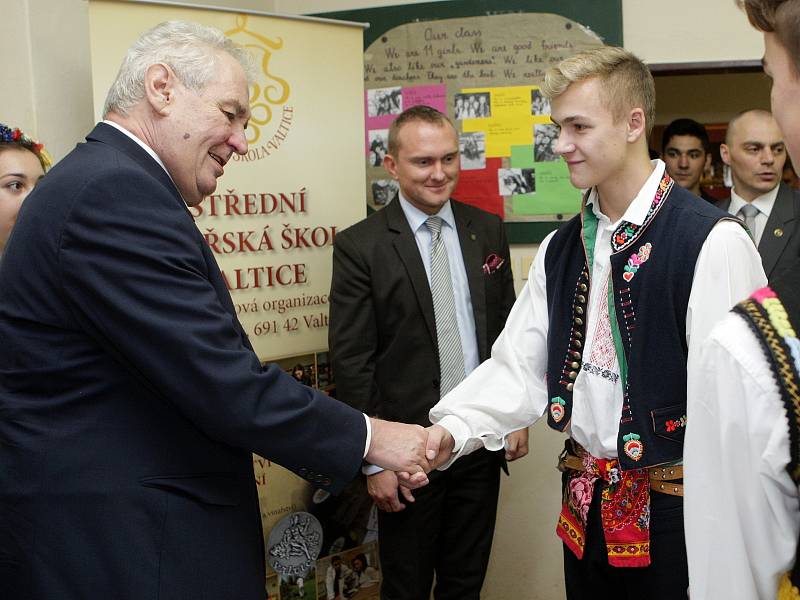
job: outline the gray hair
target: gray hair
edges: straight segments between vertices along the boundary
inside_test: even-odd
[[[215,75],[218,55],[221,51],[227,53],[241,65],[249,82],[255,78],[252,58],[245,49],[228,38],[218,29],[187,21],[166,21],[143,33],[127,52],[116,78],[108,93],[103,110],[104,115],[113,112],[125,114],[145,97],[145,85],[144,80],[146,71],[152,64],[163,63],[170,67],[183,85],[194,90],[202,90]]]

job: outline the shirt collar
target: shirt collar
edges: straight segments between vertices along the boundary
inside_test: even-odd
[[[773,189],[766,193],[755,198],[751,203],[769,218],[769,216],[776,200],[780,185],[778,183]],[[729,213],[733,215],[737,215],[741,209],[747,202],[739,196],[734,187],[731,191],[731,201],[729,207]]]
[[[131,139],[150,155],[168,175],[170,175],[161,159],[150,146],[124,127],[113,121],[107,120],[103,120],[102,122],[113,127]]]
[[[637,225],[642,225],[651,206],[657,190],[665,171],[665,163],[659,159],[655,159],[650,162],[653,167],[653,171],[626,210],[621,219],[630,223]],[[597,200],[597,189],[592,187],[587,200],[587,206],[591,206],[593,212],[599,218],[607,218],[600,210]]]
[[[401,207],[411,228],[414,233],[422,226],[430,215],[413,206],[403,195],[401,190],[398,194]],[[448,199],[436,215],[440,217],[446,223],[455,230],[455,221],[450,200]]]

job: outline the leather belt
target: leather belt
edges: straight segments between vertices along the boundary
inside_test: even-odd
[[[684,494],[684,485],[675,481],[683,479],[683,465],[674,465],[668,466],[651,467],[647,469],[649,477],[651,490],[657,492],[682,497]],[[560,458],[557,468],[561,471],[570,470],[581,472],[586,470],[581,458],[565,452]]]

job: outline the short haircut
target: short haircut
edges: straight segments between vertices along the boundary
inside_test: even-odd
[[[772,112],[762,109],[754,108],[751,108],[738,112],[728,123],[726,131],[725,144],[730,145],[733,130],[734,131],[736,123],[744,116],[751,114],[772,119],[773,117]]]
[[[744,8],[751,24],[760,31],[765,32],[775,33],[779,41],[786,49],[793,62],[795,69],[795,74],[800,78],[800,0],[737,0],[738,5]]]
[[[216,75],[217,60],[220,53],[227,53],[241,65],[249,82],[255,78],[252,59],[246,50],[228,38],[218,29],[187,21],[165,21],[143,33],[128,50],[115,80],[108,93],[103,110],[105,116],[110,112],[125,114],[145,97],[145,73],[151,65],[162,63],[170,67],[182,84],[193,90],[202,90]]]
[[[706,154],[711,152],[710,140],[706,129],[703,125],[693,119],[685,118],[679,118],[668,124],[663,133],[662,140],[662,154],[671,140],[674,136],[691,136],[699,139]]]
[[[396,156],[399,149],[399,142],[398,138],[400,129],[405,125],[409,123],[419,121],[441,126],[449,125],[455,132],[455,127],[447,115],[427,105],[417,105],[403,111],[390,125],[388,136],[388,153],[393,156]]]
[[[544,84],[541,89],[544,96],[550,99],[558,97],[572,84],[596,77],[602,81],[602,93],[606,104],[610,109],[615,120],[624,119],[628,111],[634,108],[642,108],[645,118],[646,134],[649,138],[655,121],[655,87],[653,77],[649,70],[639,58],[622,48],[609,46],[601,46],[580,52],[566,59],[546,72]]]

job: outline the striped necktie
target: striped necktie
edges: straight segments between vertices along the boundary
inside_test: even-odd
[[[439,216],[430,216],[425,223],[431,233],[430,266],[430,283],[434,309],[440,365],[440,398],[456,386],[465,376],[464,360],[456,313],[454,297],[446,246],[441,236],[443,221]]]

